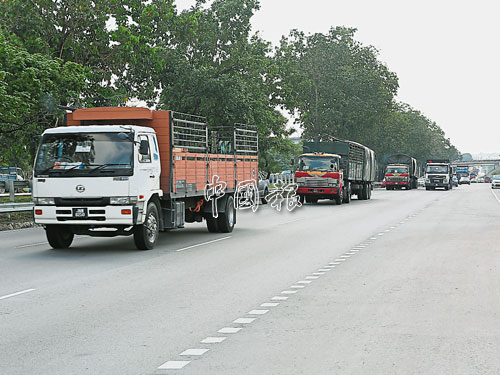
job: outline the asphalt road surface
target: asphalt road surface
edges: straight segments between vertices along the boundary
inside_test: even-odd
[[[233,234],[209,234],[203,224],[190,224],[184,229],[162,234],[155,250],[136,251],[131,237],[104,239],[78,237],[69,250],[51,250],[41,229],[0,232],[0,374],[97,374],[101,375],[130,374],[371,374],[500,374],[500,191],[492,191],[489,184],[474,184],[447,191],[374,191],[371,201],[353,201],[338,207],[328,201],[280,212],[264,205],[255,213],[238,211],[238,222]]]

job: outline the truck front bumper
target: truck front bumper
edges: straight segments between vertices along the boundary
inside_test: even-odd
[[[34,206],[34,220],[36,224],[42,224],[47,225],[51,224],[70,225],[88,225],[107,227],[105,226],[126,225],[132,225],[136,224],[139,211],[137,206],[130,205],[126,206],[114,206],[92,207],[82,207],[38,206]]]
[[[386,186],[406,186],[408,185],[408,181],[386,181]]]
[[[450,184],[448,183],[426,183],[425,186],[427,188],[445,188],[450,186]]]
[[[303,187],[299,187],[297,190],[297,194],[301,195],[320,196],[325,196],[329,198],[333,195],[337,195],[338,193],[338,188],[321,188]]]

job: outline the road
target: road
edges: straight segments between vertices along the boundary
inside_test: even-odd
[[[500,192],[492,192],[489,184],[475,184],[448,191],[374,191],[371,201],[353,201],[340,207],[326,201],[280,213],[266,205],[255,213],[239,211],[237,226],[232,234],[209,234],[203,224],[193,224],[184,229],[162,234],[155,251],[136,251],[131,238],[101,239],[78,237],[70,250],[50,250],[41,228],[0,233],[0,374],[110,374],[380,374],[500,374],[500,253]]]

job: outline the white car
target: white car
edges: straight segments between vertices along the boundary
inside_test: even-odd
[[[500,188],[500,175],[495,175],[492,177],[492,181],[491,185],[492,189],[499,188]]]

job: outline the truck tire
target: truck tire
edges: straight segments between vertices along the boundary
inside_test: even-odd
[[[347,183],[343,191],[344,192],[343,203],[350,203],[351,199],[351,196],[350,183]]]
[[[68,229],[63,226],[57,225],[47,225],[45,229],[46,231],[46,236],[49,243],[52,248],[57,249],[65,249],[69,248],[74,238],[74,234],[69,231]]]
[[[343,196],[341,195],[336,195],[334,198],[334,199],[336,203],[336,205],[341,205],[343,201]]]
[[[149,250],[153,249],[158,239],[159,233],[159,218],[158,209],[155,203],[149,202],[147,206],[145,222],[140,225],[136,225],[134,229],[134,241],[137,249],[142,250]]]
[[[206,220],[207,228],[210,233],[214,233],[219,232],[218,223],[217,218],[214,218],[210,212],[205,218]]]
[[[217,225],[220,232],[224,233],[228,233],[232,232],[234,227],[236,216],[236,211],[234,205],[234,199],[231,195],[227,197],[225,211],[224,213],[219,213],[217,220]]]
[[[363,184],[359,194],[358,195],[358,199],[361,200],[367,200],[368,198],[367,184]]]

